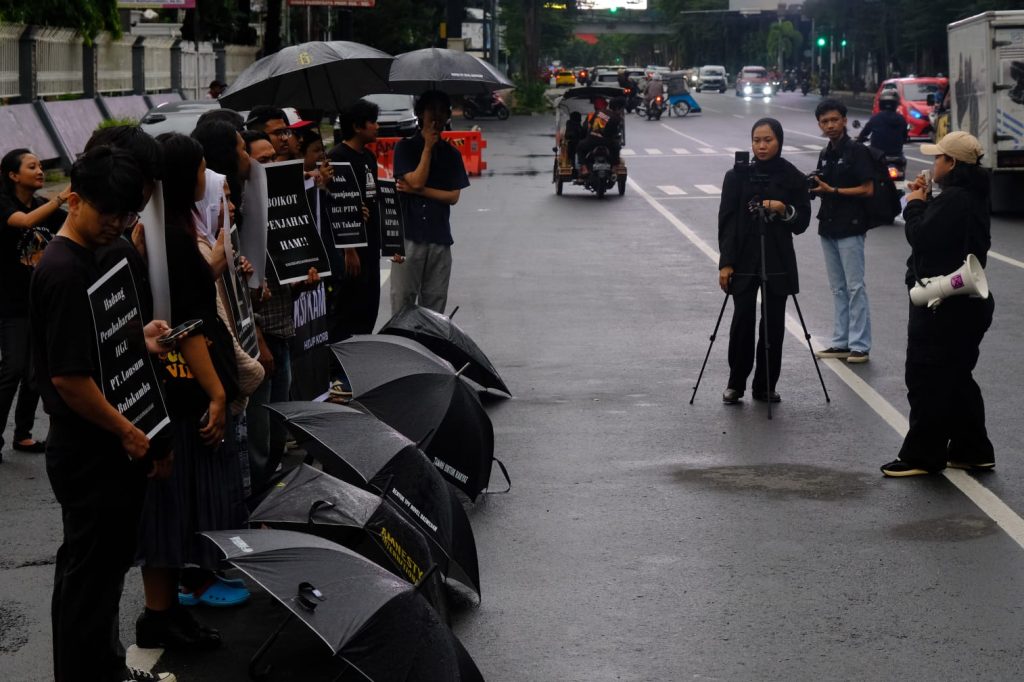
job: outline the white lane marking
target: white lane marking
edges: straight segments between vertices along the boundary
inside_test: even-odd
[[[801,150],[797,147],[789,145],[785,145],[782,147],[782,151],[789,152],[796,152]]]
[[[805,149],[811,150],[814,151],[819,151],[821,150],[823,145],[803,145]]]
[[[620,155],[627,156],[631,156],[636,154],[637,153],[633,150],[628,148],[622,148],[620,151]]]
[[[743,149],[734,147],[727,147],[724,149],[728,152],[733,153],[741,151],[745,151]]]
[[[647,154],[652,155],[661,155],[664,153],[659,149],[655,149],[647,148],[644,150]]]
[[[706,111],[714,113],[723,113],[719,110],[715,109],[705,106],[700,107],[704,111]]]
[[[380,269],[380,277],[381,287],[383,288],[390,278],[391,271],[390,267]]]
[[[721,194],[721,189],[715,185],[707,184],[697,184],[696,188],[707,194]]]
[[[999,525],[1020,547],[1024,549],[1024,520],[994,493],[964,471],[946,468],[941,474],[946,478],[985,514]],[[902,437],[906,435],[909,425],[906,417],[865,381],[850,369],[846,362],[836,359],[827,359],[819,361],[831,370],[873,410]],[[627,180],[639,195],[703,253],[717,265],[719,259],[719,253],[642,188],[632,177]],[[801,324],[788,312],[786,318],[786,327],[801,343],[805,341]],[[824,344],[812,337],[812,347],[817,349],[824,348]]]
[[[705,154],[714,154],[718,153],[715,149],[708,147],[701,147],[697,150]]]
[[[690,200],[720,200],[720,195],[689,195],[687,196],[670,196],[660,197],[661,201]]]
[[[690,154],[690,150],[683,148],[673,148],[672,152],[679,155],[683,155]]]
[[[657,188],[667,195],[676,196],[686,195],[688,193],[677,186],[673,185],[659,185]]]
[[[732,116],[738,119],[744,119],[745,117],[745,116],[737,114],[733,114]]]
[[[991,250],[988,251],[988,256],[996,259],[1008,264],[1024,269],[1024,262]]]
[[[688,135],[665,123],[661,123],[662,126],[675,134],[690,140],[704,147],[711,146],[707,143],[692,136]]]
[[[146,649],[140,648],[133,644],[126,649],[126,666],[142,670],[149,672],[153,669],[164,651],[162,648]]]

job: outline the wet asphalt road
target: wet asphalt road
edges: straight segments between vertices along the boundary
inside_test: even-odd
[[[552,130],[548,116],[484,122],[488,168],[453,210],[456,245],[450,305],[460,305],[459,323],[480,343],[516,396],[487,406],[495,426],[496,452],[513,475],[513,492],[489,497],[469,511],[479,550],[483,602],[456,612],[454,628],[489,680],[1009,680],[1022,677],[1024,549],[945,477],[885,481],[876,467],[893,458],[902,439],[897,430],[907,411],[902,380],[907,312],[903,273],[908,248],[898,227],[875,228],[867,239],[867,282],[875,334],[870,363],[853,369],[832,360],[821,366],[832,400],[826,404],[806,346],[787,334],[774,421],[757,402],[725,408],[718,397],[726,381],[725,334],[719,336],[694,406],[687,404],[722,300],[715,264],[695,241],[716,249],[717,192],[736,149],[747,147],[750,124],[764,113],[779,117],[787,131],[785,155],[804,170],[813,166],[820,141],[811,111],[817,99],[788,94],[767,103],[726,95],[697,95],[705,113],[657,122],[628,120],[626,157],[631,180],[625,196],[599,200],[576,187],[557,198],[550,183]],[[60,525],[38,457],[6,453],[0,478],[0,678],[15,680],[48,680],[48,593]],[[1024,269],[991,257],[987,275],[997,298],[996,321],[984,344],[977,376],[986,398],[998,472],[977,479],[1018,514],[1024,513],[1019,388],[1024,381],[1017,341],[1024,327],[1016,301],[1024,290]],[[174,670],[184,682],[245,679],[245,660],[282,614],[259,594],[242,610],[200,614],[223,629],[227,647],[199,658],[165,654],[156,668]],[[831,329],[832,305],[814,223],[796,242],[802,288],[799,299],[810,333],[821,341]],[[330,663],[314,640],[297,630],[278,646],[274,680],[327,679]],[[1018,218],[993,220],[993,251],[1024,261],[1024,226]],[[124,640],[131,643],[140,590],[137,572],[131,572],[124,599]]]

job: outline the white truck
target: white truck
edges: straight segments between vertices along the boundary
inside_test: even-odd
[[[950,130],[966,131],[977,137],[985,151],[981,164],[992,172],[992,209],[996,212],[1022,208],[1020,197],[1024,194],[1024,10],[986,12],[951,24],[947,26],[950,68],[949,76],[951,113]]]

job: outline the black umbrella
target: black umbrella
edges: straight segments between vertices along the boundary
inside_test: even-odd
[[[273,105],[325,111],[338,111],[363,95],[388,90],[387,78],[393,57],[387,53],[359,43],[342,41],[314,41],[286,47],[251,64],[233,82],[219,100],[221,106],[243,111],[258,105]]]
[[[258,662],[293,616],[303,621],[327,646],[367,679],[388,682],[395,680],[477,680],[482,678],[471,658],[415,587],[353,551],[317,536],[282,530],[235,530],[202,533],[224,553],[225,559],[247,575],[291,612],[290,616],[264,644],[251,661],[250,671],[255,673]]]
[[[379,333],[397,335],[413,339],[458,368],[466,367],[462,374],[485,388],[493,388],[511,396],[509,390],[488,358],[472,339],[457,325],[452,321],[455,311],[448,316],[414,304],[409,304],[401,309],[380,329]]]
[[[447,617],[447,605],[441,587],[440,573],[434,572],[426,578],[432,565],[447,566],[448,559],[388,500],[304,464],[293,469],[280,478],[249,516],[250,526],[266,525],[272,528],[311,533],[353,549],[370,560],[415,584],[427,579],[424,595],[442,616]]]
[[[379,490],[423,532],[451,561],[439,567],[446,575],[480,594],[479,568],[474,535],[464,509],[456,496],[437,470],[413,442],[373,416],[349,407],[323,402],[287,402],[268,405],[271,415],[282,420],[302,447],[324,465],[325,470],[350,483]]]
[[[491,65],[467,53],[441,48],[425,48],[398,55],[392,65],[389,78],[390,87],[396,93],[419,94],[428,90],[440,90],[451,95],[476,95],[516,87],[503,74]]]
[[[457,374],[451,364],[414,340],[392,335],[357,335],[330,346],[349,379],[356,402],[399,432],[418,443],[446,478],[473,500],[488,486],[493,462],[493,427],[476,394]]]

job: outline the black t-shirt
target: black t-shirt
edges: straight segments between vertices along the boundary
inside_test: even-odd
[[[370,216],[367,226],[367,237],[368,245],[364,248],[369,252],[375,251],[379,258],[380,246],[380,230],[376,195],[377,191],[378,173],[377,158],[370,150],[365,149],[360,153],[343,143],[334,146],[328,155],[331,161],[340,162],[346,162],[352,165],[363,200],[369,209]]]
[[[453,245],[450,222],[450,205],[414,194],[400,193],[400,198],[405,216],[405,238],[413,242]],[[448,191],[460,190],[470,186],[461,155],[450,143],[442,139],[436,142],[432,152],[426,186],[437,190]],[[408,173],[415,171],[419,164],[424,147],[424,139],[421,134],[397,142],[395,147],[393,168],[395,178],[401,178]]]
[[[28,299],[32,268],[22,263],[20,259],[19,246],[28,230],[8,226],[8,221],[11,215],[18,212],[28,213],[48,202],[37,196],[33,196],[29,206],[4,191],[0,191],[0,318],[21,317],[29,317]],[[55,235],[66,219],[66,213],[62,210],[57,210],[39,225]]]
[[[101,380],[96,335],[87,290],[100,276],[93,251],[59,235],[48,245],[31,278],[31,327],[37,386],[45,408],[51,419],[46,456],[47,470],[56,498],[64,506],[92,505],[119,506],[126,496],[136,494],[145,481],[145,466],[128,460],[118,437],[77,415],[60,396],[53,384],[52,376],[89,376],[98,384]]]
[[[830,143],[821,153],[817,167],[822,173],[824,181],[832,187],[841,188],[857,187],[874,178],[874,164],[870,153],[865,146],[844,136],[836,149]],[[851,197],[843,195],[826,194],[820,195],[821,205],[817,215],[819,219],[819,235],[829,238],[837,239],[864,234],[869,229],[867,211],[867,197]]]

